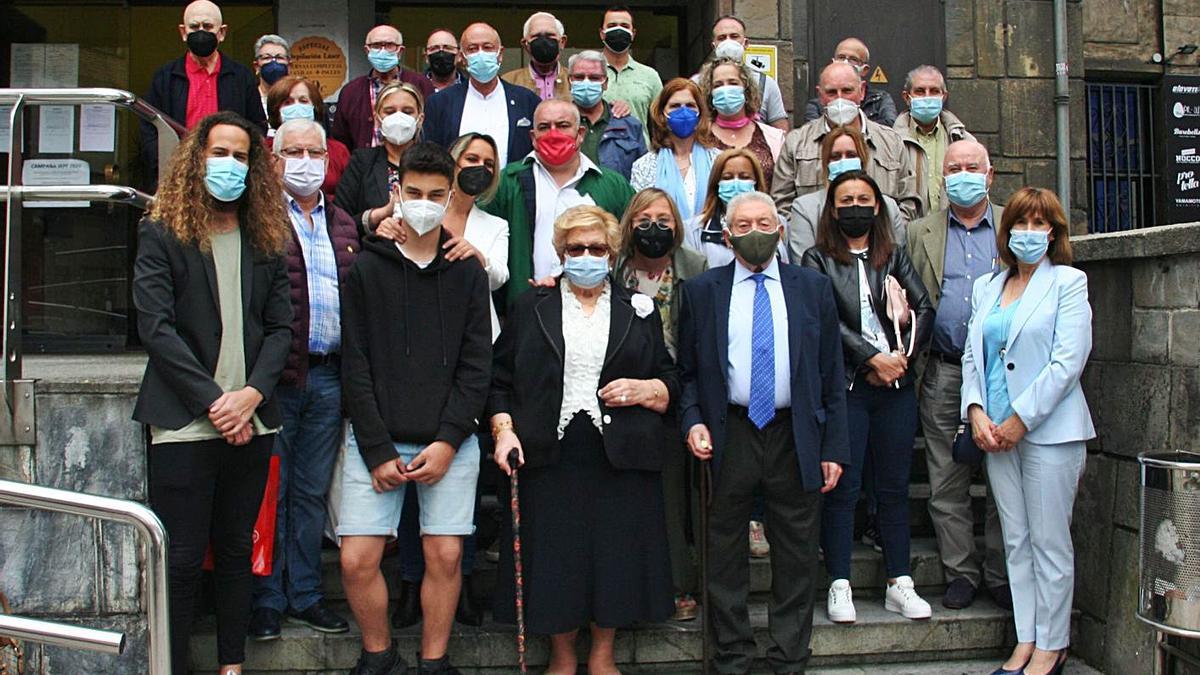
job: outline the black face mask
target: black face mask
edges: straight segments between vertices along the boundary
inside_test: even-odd
[[[458,185],[463,192],[473,197],[478,195],[485,191],[491,183],[493,178],[493,172],[483,165],[479,165],[462,168],[459,172],[457,179]]]
[[[605,30],[603,41],[608,48],[615,53],[622,53],[629,49],[633,41],[633,37],[630,30],[622,27],[613,27]]]
[[[455,71],[455,66],[456,56],[450,52],[442,51],[437,51],[427,56],[427,59],[430,71],[435,75],[441,78],[445,78]]]
[[[217,35],[213,32],[202,30],[198,30],[187,34],[186,39],[186,43],[189,51],[198,57],[202,58],[210,56],[217,49],[218,43]]]
[[[675,235],[672,230],[660,228],[656,225],[652,225],[648,228],[635,228],[633,234],[633,241],[635,249],[645,257],[655,259],[660,258],[671,252],[675,242]]]
[[[842,233],[849,238],[857,238],[867,234],[871,229],[875,221],[875,212],[873,207],[856,205],[852,206],[837,207],[837,224]]]
[[[547,36],[538,36],[529,42],[529,51],[530,55],[535,62],[545,65],[550,64],[556,61],[558,57],[560,48],[559,41]]]

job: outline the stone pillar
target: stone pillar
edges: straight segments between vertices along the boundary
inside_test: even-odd
[[[715,4],[718,10],[714,16],[725,14],[734,14],[746,24],[747,36],[751,43],[775,45],[778,51],[777,77],[785,107],[790,114],[803,107],[804,99],[796,94],[807,90],[805,86],[797,87],[796,77],[807,71],[807,32],[800,37],[800,45],[793,42],[793,5],[804,5],[798,0],[717,0]],[[708,29],[712,21],[705,28],[705,36],[712,37]],[[797,61],[796,53],[806,55]],[[806,10],[799,10],[806,14]]]

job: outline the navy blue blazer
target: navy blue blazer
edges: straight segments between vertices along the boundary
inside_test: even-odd
[[[459,136],[459,131],[468,90],[469,80],[465,80],[437,92],[426,102],[423,129],[424,139],[438,144],[447,149]],[[529,154],[533,147],[530,133],[533,127],[534,112],[541,99],[529,89],[500,80],[509,104],[508,112],[509,132],[507,154],[508,162],[517,161]]]
[[[781,262],[779,268],[788,314],[788,328],[791,375],[791,410],[794,442],[804,490],[818,490],[824,483],[820,462],[832,461],[846,466],[849,462],[845,383],[839,320],[830,279],[814,271]],[[718,480],[721,458],[726,449],[726,420],[729,403],[728,382],[728,323],[735,262],[713,269],[683,283],[679,320],[678,365],[681,383],[679,406],[683,435],[695,424],[706,424],[712,436],[714,473]]]

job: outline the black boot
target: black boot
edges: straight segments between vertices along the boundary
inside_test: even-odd
[[[483,624],[483,615],[476,603],[472,592],[471,577],[464,574],[455,615],[456,622],[463,625],[478,627]]]
[[[417,671],[418,675],[428,674],[447,675],[462,675],[458,669],[451,665],[448,655],[445,655],[439,659],[433,660],[422,659],[419,652],[417,656],[418,667]]]
[[[402,629],[417,624],[422,619],[420,592],[420,583],[401,581],[399,597],[395,610],[391,618],[391,624],[394,629]]]

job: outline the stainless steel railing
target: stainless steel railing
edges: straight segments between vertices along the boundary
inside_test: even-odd
[[[145,545],[143,562],[145,566],[143,595],[147,608],[149,675],[171,675],[168,612],[167,534],[160,520],[148,507],[136,502],[4,480],[0,480],[0,504],[5,504],[100,519],[132,525]],[[86,649],[119,655],[125,645],[123,634],[0,614],[0,635],[71,648]]]
[[[75,185],[71,186],[0,186],[0,202],[6,202],[13,197],[18,197],[22,201],[44,200],[49,201],[100,201],[130,205],[146,210],[153,201],[153,196],[130,187],[111,185]]]

